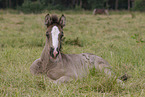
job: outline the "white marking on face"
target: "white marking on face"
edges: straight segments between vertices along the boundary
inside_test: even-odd
[[[58,27],[56,26],[55,25],[52,29],[51,33],[52,35],[52,43],[55,49],[58,47],[58,41],[59,43],[58,39],[58,36],[60,32]]]

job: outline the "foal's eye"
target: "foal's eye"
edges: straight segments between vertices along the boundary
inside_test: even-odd
[[[49,32],[46,32],[46,35],[49,39]]]

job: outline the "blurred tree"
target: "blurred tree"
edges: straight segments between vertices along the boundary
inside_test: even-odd
[[[130,10],[130,0],[128,0],[128,10]]]
[[[134,5],[132,9],[132,10],[137,11],[145,11],[145,0],[136,0],[134,1]]]
[[[118,0],[115,0],[115,10],[118,10]]]
[[[4,8],[3,9],[7,8],[11,8],[16,9],[19,5],[19,8],[22,7],[24,8],[24,5],[28,4],[29,8],[30,7],[30,4],[25,2],[30,1],[33,7],[34,8],[38,8],[38,6],[39,6],[43,9],[50,10],[54,9],[61,10],[74,9],[78,10],[80,9],[91,10],[95,8],[102,9],[106,8],[111,9],[119,10],[122,9],[126,9],[130,10],[131,7],[132,9],[133,4],[132,2],[134,1],[134,7],[133,9],[137,9],[142,10],[145,5],[145,3],[144,5],[145,0],[4,0],[0,0],[0,8]],[[34,5],[36,5],[34,4],[39,5],[36,7],[33,6]]]

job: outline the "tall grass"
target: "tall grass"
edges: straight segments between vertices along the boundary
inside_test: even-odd
[[[49,81],[46,76],[41,75],[39,76],[32,76],[30,73],[29,68],[32,63],[35,59],[39,58],[43,49],[45,42],[45,34],[46,28],[44,25],[44,17],[47,13],[39,14],[30,14],[26,15],[21,13],[22,14],[13,14],[2,12],[0,12],[0,76],[0,96],[4,97],[6,96],[11,97],[32,96],[36,97],[40,96],[42,97],[65,96],[67,97],[72,96],[81,96],[79,97],[88,96],[93,96],[98,97],[103,96],[108,97],[112,96],[139,97],[143,97],[145,94],[145,43],[141,41],[145,41],[145,20],[144,13],[132,13],[137,17],[133,18],[131,14],[111,14],[110,16],[100,15],[94,16],[90,14],[92,12],[81,13],[69,12],[64,12],[67,19],[67,23],[64,29],[64,35],[65,39],[63,45],[63,53],[73,53],[77,54],[86,52],[95,54],[102,57],[110,63],[112,67],[112,70],[118,77],[126,73],[130,76],[129,80],[125,82],[125,87],[121,87],[121,86],[115,83],[115,79],[109,79],[102,73],[91,70],[91,73],[86,77],[77,81],[73,81],[69,83],[65,83],[60,85],[57,85]],[[56,11],[58,12],[50,12],[55,13],[59,16],[61,16],[62,12]]]

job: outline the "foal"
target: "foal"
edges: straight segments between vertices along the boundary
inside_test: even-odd
[[[109,63],[100,57],[93,54],[88,53],[76,54],[65,54],[61,53],[61,42],[63,35],[63,28],[65,25],[66,19],[64,15],[61,16],[60,19],[55,15],[50,16],[48,13],[45,17],[45,25],[47,26],[46,37],[46,42],[40,58],[35,60],[31,66],[30,68],[30,72],[35,75],[38,74],[46,74],[48,77],[50,79],[57,83],[57,82],[59,83],[71,81],[72,79],[76,79],[81,78],[88,74],[90,69],[95,67],[98,70],[105,72],[109,77],[112,75],[110,70],[109,67]]]
[[[93,15],[100,14],[104,14],[109,15],[109,13],[107,9],[94,9],[93,11]]]

